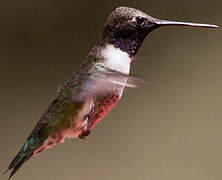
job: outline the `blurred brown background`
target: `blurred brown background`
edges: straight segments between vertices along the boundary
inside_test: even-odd
[[[15,176],[14,180],[37,180],[41,179],[50,180],[142,180],[146,179],[153,180],[217,180],[222,179],[222,145],[221,141],[222,135],[222,100],[221,96],[222,86],[222,66],[221,43],[222,33],[221,29],[203,29],[179,27],[167,27],[156,30],[146,40],[132,65],[132,73],[145,77],[153,81],[150,85],[140,88],[127,91],[119,104],[94,130],[86,140],[68,140],[64,143],[42,153],[38,156],[27,162]],[[96,41],[108,15],[117,7],[122,5],[134,7],[142,10],[155,17],[171,20],[175,20],[208,23],[222,25],[221,0],[194,0],[141,0],[113,1],[91,0],[84,1],[68,0],[0,0],[0,113],[1,117],[0,138],[1,145],[0,164],[0,171],[4,171],[21,146],[40,116],[48,105],[56,90],[79,65]],[[7,179],[7,176],[0,176],[0,180]]]

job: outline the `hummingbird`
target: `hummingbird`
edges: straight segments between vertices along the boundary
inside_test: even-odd
[[[55,96],[44,113],[42,115],[36,125],[33,129],[20,150],[10,164],[5,172],[12,170],[9,177],[9,180],[25,162],[38,154],[42,151],[51,147],[59,143],[63,143],[66,138],[73,138],[77,137],[84,139],[88,136],[95,126],[121,99],[124,89],[128,87],[135,87],[143,81],[141,78],[129,74],[130,70],[130,65],[137,53],[147,35],[154,30],[160,27],[173,26],[185,26],[209,28],[216,28],[216,25],[193,23],[162,20],[152,17],[141,11],[130,7],[117,7],[110,15],[107,20],[100,36],[95,45],[83,61],[78,70],[72,74],[64,84],[60,86]]]

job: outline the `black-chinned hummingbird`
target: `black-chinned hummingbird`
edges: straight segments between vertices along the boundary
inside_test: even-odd
[[[99,121],[118,103],[123,93],[124,87],[135,87],[140,78],[129,75],[130,68],[130,64],[137,53],[147,35],[152,31],[160,27],[171,26],[188,26],[195,27],[216,28],[216,25],[191,23],[161,20],[150,16],[145,13],[133,8],[125,7],[119,7],[110,14],[99,39],[81,65],[78,71],[72,74],[70,78],[60,87],[56,95],[46,110],[42,115],[21,149],[12,161],[6,171],[11,170],[10,179],[22,165],[26,161],[40,152],[53,146],[59,143],[63,143],[65,138],[73,138],[75,137],[84,138],[89,135],[92,130]]]

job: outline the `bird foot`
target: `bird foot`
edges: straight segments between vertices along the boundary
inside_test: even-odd
[[[86,130],[88,131],[83,131],[79,136],[80,139],[85,139],[90,133],[90,131]]]

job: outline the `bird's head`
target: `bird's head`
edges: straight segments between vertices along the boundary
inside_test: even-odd
[[[133,8],[125,7],[120,7],[113,11],[109,16],[101,36],[105,43],[112,44],[115,48],[119,48],[123,51],[127,52],[131,57],[135,56],[138,50],[142,44],[145,38],[150,32],[159,27],[170,26],[174,25],[181,26],[203,27],[212,28],[216,28],[216,25],[202,24],[194,23],[190,23],[171,21],[157,19],[152,17],[141,11]]]

